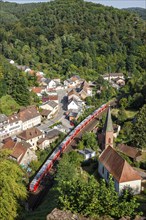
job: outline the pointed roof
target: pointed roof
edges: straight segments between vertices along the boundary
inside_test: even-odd
[[[99,160],[103,165],[109,172],[119,183],[131,181],[137,180],[141,180],[141,178],[139,174],[128,164],[126,160],[125,160],[110,146],[108,146],[102,153],[99,158]]]
[[[107,132],[108,131],[113,131],[113,125],[112,121],[111,114],[110,106],[109,106],[106,119],[105,125],[105,129],[103,129]]]

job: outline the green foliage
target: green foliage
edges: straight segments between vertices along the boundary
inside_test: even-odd
[[[86,216],[98,217],[101,216],[111,216],[117,218],[125,216],[134,216],[137,214],[136,209],[139,205],[136,201],[136,198],[135,198],[130,194],[128,190],[125,190],[125,192],[123,192],[122,196],[119,197],[119,196],[115,190],[113,181],[110,178],[108,185],[106,184],[105,180],[103,180],[99,183],[95,180],[93,176],[91,176],[86,179],[82,178],[74,179],[62,182],[62,185],[57,187],[57,188],[59,195],[59,206],[64,209],[72,211],[74,213],[80,213]]]
[[[8,152],[4,150],[0,150],[0,174],[1,172],[0,179],[0,195],[1,193],[0,202],[0,219],[3,220],[7,219],[14,220],[18,216],[20,209],[20,204],[26,199],[27,193],[26,188],[22,180],[24,177],[24,171],[13,161],[9,159],[8,158]]]
[[[66,77],[76,73],[88,79],[96,79],[98,75],[107,71],[107,68],[110,64],[112,72],[125,72],[127,71],[133,73],[144,71],[145,67],[145,44],[144,40],[145,36],[144,30],[145,22],[136,15],[138,14],[130,13],[126,11],[87,2],[77,0],[69,1],[56,0],[47,3],[39,4],[17,4],[0,2],[2,21],[0,29],[0,39],[2,50],[2,54],[6,57],[14,60],[21,64],[32,66],[38,69],[45,70],[49,76],[58,75],[62,75]]]
[[[146,148],[146,103],[140,110],[137,114],[135,119],[136,121],[133,127],[132,132],[132,141],[135,146],[136,144],[136,147],[141,148]]]
[[[20,107],[13,98],[9,95],[4,95],[6,96],[2,96],[0,99],[0,113],[6,114],[7,116],[13,114],[13,113],[18,111],[19,107]]]
[[[8,94],[8,95],[12,96],[19,105],[24,106],[28,105],[30,102],[30,93],[28,89],[28,85],[27,80],[24,74],[21,72],[15,67],[8,63],[4,57],[0,56],[0,67],[1,71],[0,90],[0,97],[4,96]]]
[[[82,150],[86,148],[91,148],[91,149],[96,151],[97,150],[99,146],[98,146],[96,134],[92,132],[85,132],[87,133],[83,134],[81,142],[80,140],[77,146],[78,149]]]

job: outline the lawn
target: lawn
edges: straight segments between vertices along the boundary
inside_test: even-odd
[[[136,115],[137,111],[129,110],[125,110],[127,117],[128,119],[129,117],[129,119],[134,117]],[[119,109],[112,109],[112,115],[116,117],[118,116],[118,113]]]

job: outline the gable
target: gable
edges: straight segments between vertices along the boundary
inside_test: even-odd
[[[112,147],[108,146],[102,153],[99,158],[100,163],[105,167],[108,171],[119,183],[124,182],[136,180],[140,180],[141,178],[137,172],[118,154]]]

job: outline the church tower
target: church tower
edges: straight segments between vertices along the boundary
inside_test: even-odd
[[[110,106],[109,106],[106,118],[106,120],[103,132],[103,147],[102,145],[103,150],[107,148],[109,146],[113,147],[113,125],[112,121],[111,114]]]

